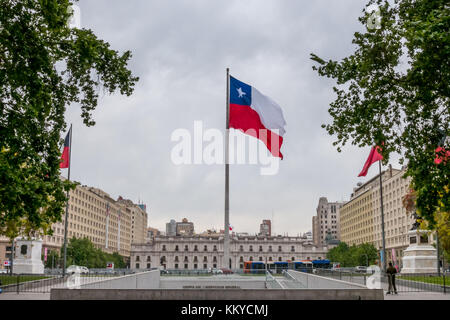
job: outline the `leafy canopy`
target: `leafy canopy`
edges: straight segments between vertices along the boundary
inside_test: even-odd
[[[74,103],[81,105],[81,116],[86,126],[93,126],[92,112],[97,107],[98,93],[101,86],[108,94],[117,91],[128,96],[132,94],[134,85],[139,80],[126,68],[131,55],[129,51],[121,54],[111,49],[108,43],[97,38],[91,30],[68,28],[72,3],[68,0],[0,0],[0,234],[11,238],[20,234],[30,236],[42,233],[52,234],[51,224],[60,220],[64,210],[66,198],[64,192],[75,185],[60,179],[59,167],[62,143],[61,136],[65,134],[67,128],[64,118],[66,107]]]
[[[330,104],[329,112],[333,122],[322,126],[330,135],[334,135],[338,138],[334,143],[340,153],[342,146],[349,142],[360,147],[377,145],[381,146],[384,163],[388,162],[390,153],[396,152],[401,155],[401,163],[407,162],[406,176],[411,176],[412,186],[416,193],[416,210],[429,224],[432,229],[436,227],[435,212],[450,212],[450,205],[448,188],[450,179],[450,159],[443,161],[439,164],[434,163],[438,145],[450,151],[450,142],[444,138],[450,136],[450,81],[450,7],[447,0],[398,0],[394,1],[370,0],[366,7],[377,5],[381,16],[381,23],[377,29],[373,24],[373,15],[366,12],[358,19],[365,27],[370,25],[365,32],[355,32],[353,42],[356,48],[353,54],[339,61],[330,60],[326,61],[313,53],[310,58],[318,64],[312,67],[319,75],[334,78],[337,84],[333,89],[337,96],[335,101]],[[438,156],[445,159],[445,152],[441,151]]]

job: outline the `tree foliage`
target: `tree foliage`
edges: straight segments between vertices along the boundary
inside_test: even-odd
[[[88,268],[106,268],[107,262],[113,262],[116,269],[117,268],[125,268],[126,264],[122,256],[115,252],[111,254],[103,252],[101,249],[95,248],[94,244],[87,238],[78,239],[73,237],[69,242],[67,248],[67,266],[73,265],[77,265],[84,266]],[[64,248],[61,248],[61,257],[64,253]]]
[[[354,53],[340,61],[326,61],[315,54],[311,54],[311,59],[317,63],[313,68],[321,76],[331,77],[338,83],[333,89],[338,98],[330,104],[329,113],[332,117],[332,123],[323,126],[330,135],[335,135],[337,139],[334,143],[338,150],[348,142],[360,147],[377,145],[381,146],[384,163],[388,162],[390,154],[395,152],[401,155],[401,163],[407,162],[406,176],[410,176],[416,195],[415,203],[418,214],[428,221],[430,229],[436,227],[435,212],[450,212],[450,204],[448,191],[442,195],[442,190],[448,189],[450,178],[450,161],[443,161],[439,164],[434,163],[437,145],[450,151],[450,143],[444,138],[450,136],[450,88],[449,84],[450,74],[450,8],[447,0],[397,0],[393,2],[378,0],[371,0],[366,6],[378,5],[381,18],[380,28],[369,28],[364,32],[355,32],[353,42],[356,47]],[[365,26],[372,17],[367,11],[358,19]],[[440,151],[439,156],[444,158],[445,151]]]
[[[358,245],[348,246],[345,242],[340,242],[339,245],[329,250],[327,254],[327,259],[333,262],[339,262],[341,267],[352,267],[359,266],[372,265],[377,261],[378,257],[377,249],[371,244],[365,243]]]
[[[67,126],[64,119],[65,108],[72,104],[81,105],[81,116],[86,126],[93,126],[92,112],[97,106],[98,93],[101,87],[110,94],[118,90],[122,94],[131,95],[137,80],[126,67],[131,55],[129,51],[121,54],[111,49],[108,43],[97,38],[91,30],[68,28],[71,2],[67,0],[0,0],[0,234],[13,238],[18,235],[34,236],[40,233],[51,234],[51,224],[61,220],[66,200],[64,191],[75,186],[67,181],[61,181],[59,167],[62,142],[61,135],[65,134]]]

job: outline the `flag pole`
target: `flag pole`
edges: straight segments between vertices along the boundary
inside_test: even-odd
[[[67,194],[67,199],[65,215],[64,237],[64,249],[63,270],[63,276],[64,278],[66,272],[67,254],[67,239],[68,219],[69,198],[69,191],[68,189],[66,196]],[[69,130],[70,131],[69,146],[69,157],[68,176],[68,181],[70,181],[71,158],[72,144],[72,123]]]
[[[224,254],[223,267],[228,268],[230,267],[229,262],[230,257],[229,246],[230,239],[229,238],[229,88],[230,84],[229,79],[229,67],[226,70],[226,121],[225,144],[225,217],[224,221],[225,225],[224,232]]]
[[[387,266],[386,259],[385,240],[384,219],[383,196],[382,179],[381,164],[381,160],[379,160],[379,171],[380,191],[380,198],[381,218],[382,239],[382,253],[383,263],[382,268],[383,266],[383,272],[386,272]]]

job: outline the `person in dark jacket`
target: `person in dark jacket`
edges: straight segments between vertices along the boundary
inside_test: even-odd
[[[389,262],[389,266],[386,271],[387,275],[388,275],[389,287],[387,294],[389,294],[393,293],[397,294],[397,291],[395,283],[395,275],[397,272],[396,268],[393,267],[392,262]]]

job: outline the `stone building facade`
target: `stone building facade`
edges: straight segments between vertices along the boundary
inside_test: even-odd
[[[100,189],[83,185],[78,185],[75,190],[69,190],[68,223],[68,230],[67,234],[68,242],[72,237],[81,238],[87,238],[98,248],[105,252],[110,253],[117,252],[124,257],[128,258],[130,255],[131,243],[133,239],[133,234],[135,235],[137,242],[145,242],[147,223],[147,214],[141,209],[136,207],[131,201],[115,200],[108,194]],[[61,222],[54,223],[52,227],[53,231],[53,235],[46,235],[42,237],[43,243],[43,249],[47,248],[50,250],[60,250],[64,243],[65,214],[63,214]],[[0,237],[0,268],[2,268],[5,260],[9,260],[10,252],[5,249],[11,246],[10,240],[5,237]]]
[[[131,249],[130,268],[145,269],[159,267],[166,269],[184,269],[189,270],[215,268],[223,267],[225,264],[223,260],[223,237],[206,237],[197,235],[192,237],[180,236],[158,236],[148,243],[138,244],[133,244]],[[317,246],[305,238],[301,237],[285,237],[281,236],[273,237],[247,236],[243,237],[233,235],[230,240],[230,258],[231,262],[228,266],[232,269],[243,269],[244,261],[260,261],[265,262],[288,261],[298,261],[308,259],[325,259],[328,250],[328,246]]]
[[[341,208],[341,240],[349,245],[365,243],[372,243],[379,251],[382,247],[381,211],[380,196],[379,173],[367,182],[355,188],[351,196],[351,200]],[[383,200],[386,255],[389,262],[395,260],[401,267],[401,259],[403,252],[409,245],[407,233],[411,228],[414,222],[414,218],[407,214],[405,209],[402,204],[403,197],[409,192],[410,178],[403,178],[405,171],[388,167],[390,168],[382,172]]]
[[[332,240],[340,240],[340,209],[346,202],[328,202],[327,197],[320,197],[318,205],[316,211],[316,216],[313,216],[312,222],[313,224],[313,240],[316,245],[325,245],[327,237],[332,237]]]

